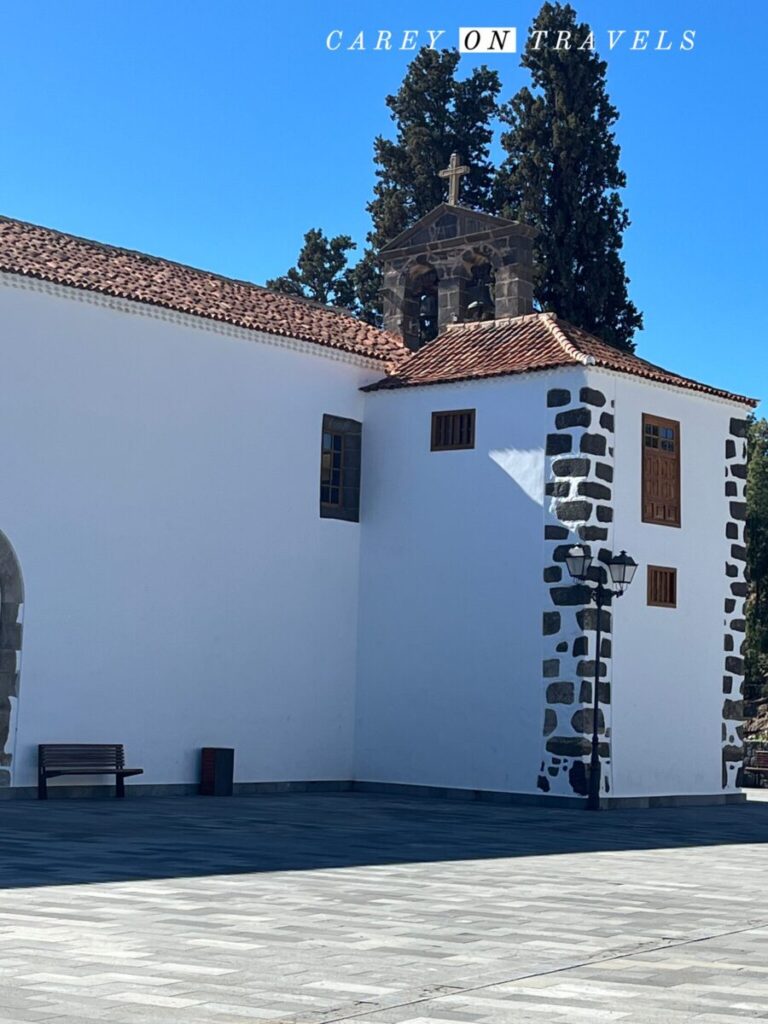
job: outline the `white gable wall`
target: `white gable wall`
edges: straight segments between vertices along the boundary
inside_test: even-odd
[[[542,656],[565,635],[542,638],[542,611],[556,611],[541,575],[545,563],[544,524],[558,522],[542,498],[545,438],[559,410],[546,407],[548,389],[567,388],[575,403],[584,384],[606,395],[604,411],[615,415],[614,453],[602,459],[615,466],[608,539],[592,546],[627,550],[640,564],[634,584],[613,607],[611,707],[604,710],[611,730],[611,796],[720,795],[723,706],[723,602],[733,580],[726,577],[728,500],[724,494],[724,451],[732,417],[746,416],[745,407],[585,367],[517,378],[373,393],[366,408],[355,776],[363,780],[533,793],[546,740],[542,735],[547,678],[542,679]],[[680,420],[682,443],[682,529],[641,523],[641,437],[643,412]],[[475,451],[429,452],[431,412],[465,408],[478,410]],[[679,592],[676,610],[647,606],[647,564],[677,567]],[[575,657],[561,656],[561,670],[579,691]],[[559,708],[566,720],[581,705]],[[578,542],[575,523],[569,539],[548,545]],[[571,584],[563,565],[562,586]],[[587,634],[593,658],[594,633]]]
[[[543,584],[543,454],[547,388],[580,376],[578,371],[371,393],[366,406],[362,524],[360,638],[355,777],[379,782],[535,792],[542,742],[543,707],[541,677]],[[432,411],[476,408],[476,445],[473,451],[430,452],[430,432]]]
[[[0,525],[17,551],[26,586],[25,631],[12,784],[34,784],[37,742],[124,742],[129,761],[147,770],[139,783],[193,782],[198,776],[198,749],[204,745],[235,746],[238,780],[347,779],[352,775],[352,755],[359,526],[320,518],[318,512],[322,413],[363,419],[361,386],[381,374],[356,364],[193,327],[43,293],[4,287],[0,291],[3,393],[0,410],[3,444]]]
[[[724,612],[723,605],[729,583],[724,573],[730,545],[724,534],[729,500],[724,495],[724,453],[731,417],[746,417],[748,409],[699,394],[655,386],[623,376],[590,372],[590,384],[615,400],[614,548],[625,548],[640,564],[634,583],[614,607],[612,680],[612,763],[615,796],[721,793],[721,743]],[[681,528],[641,523],[642,413],[681,421]],[[677,568],[677,609],[648,607],[647,600],[647,564]]]

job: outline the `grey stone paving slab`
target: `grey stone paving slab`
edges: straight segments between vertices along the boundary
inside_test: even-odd
[[[768,877],[768,802],[726,807],[607,812],[603,814],[355,794],[315,793],[224,799],[60,800],[0,803],[0,1023],[253,1024],[324,1024],[345,1020],[366,1024],[429,1024],[622,1021],[628,1024],[768,1020],[768,909],[760,899]]]

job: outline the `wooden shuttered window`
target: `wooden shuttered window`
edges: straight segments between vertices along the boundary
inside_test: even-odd
[[[361,445],[362,423],[353,420],[324,414],[322,425],[320,486],[320,517],[358,522],[359,518],[361,471]]]
[[[432,412],[431,441],[431,451],[439,451],[465,449],[472,449],[475,445],[475,410],[472,409]]]
[[[647,605],[652,606],[672,608],[677,607],[677,572],[675,568],[648,565],[647,572]]]
[[[642,424],[642,522],[680,527],[681,521],[680,466],[680,423],[676,421],[644,414]]]

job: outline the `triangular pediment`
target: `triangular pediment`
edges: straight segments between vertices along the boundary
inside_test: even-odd
[[[443,203],[436,207],[382,248],[381,253],[399,250],[423,247],[427,245],[461,238],[496,229],[502,229],[517,225],[515,221],[477,211],[458,205]]]

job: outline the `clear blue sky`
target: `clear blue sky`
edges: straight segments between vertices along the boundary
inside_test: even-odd
[[[522,34],[540,5],[534,0],[507,0],[364,3],[359,0],[299,0],[283,5],[253,0],[26,0],[2,0],[0,213],[261,282],[293,264],[305,230],[314,225],[364,241],[373,176],[372,137],[391,128],[383,98],[398,87],[412,53],[326,51],[326,33],[340,27],[349,42],[357,30],[447,28],[449,40],[465,25],[515,25]],[[768,227],[764,195],[767,163],[765,41],[768,31],[768,5],[762,0],[704,4],[690,0],[584,0],[574,5],[597,32],[598,49],[609,61],[609,93],[622,114],[617,131],[629,184],[625,197],[633,222],[624,245],[633,298],[645,314],[646,330],[637,337],[639,355],[726,388],[768,398],[768,367],[764,338]],[[697,30],[693,52],[629,52],[624,41],[609,55],[606,35],[608,29],[668,29],[673,41],[687,28]],[[528,80],[514,55],[482,57],[500,72],[506,97]],[[467,57],[466,71],[482,58]]]

